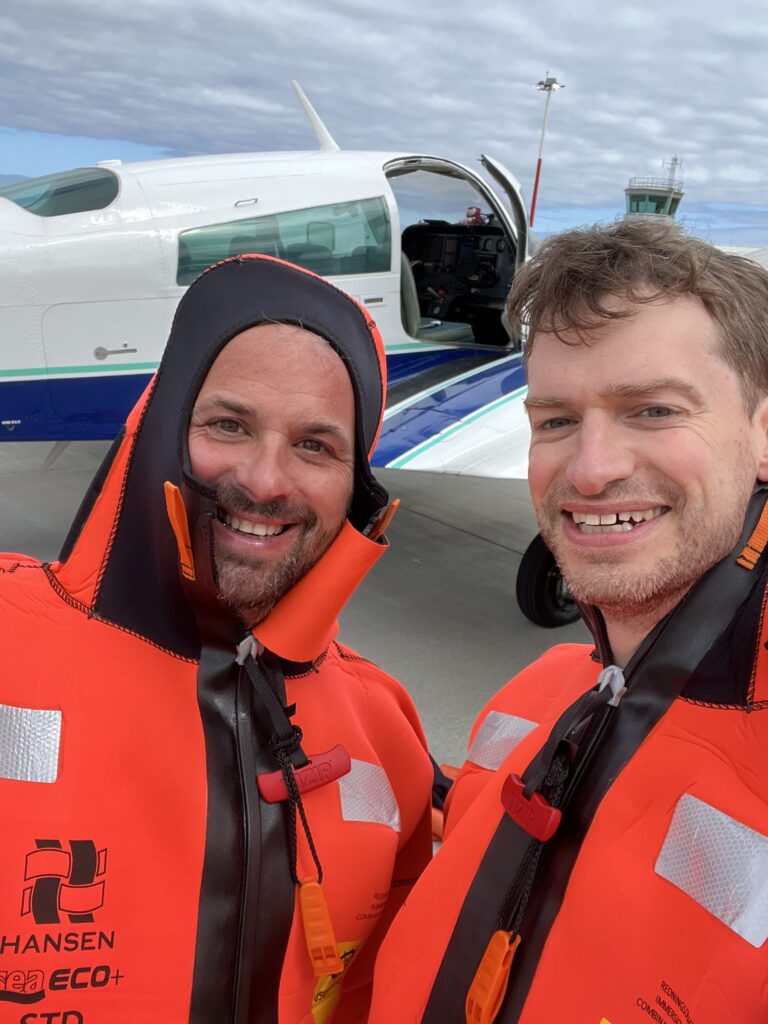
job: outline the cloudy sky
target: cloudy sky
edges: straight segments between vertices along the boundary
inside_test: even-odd
[[[530,197],[545,99],[534,85],[548,71],[567,86],[552,98],[536,227],[543,232],[614,217],[624,209],[623,190],[630,175],[662,175],[662,161],[677,153],[683,158],[685,223],[696,233],[729,244],[768,244],[768,10],[763,0],[646,0],[641,4],[602,0],[485,0],[477,4],[449,0],[144,0],[23,0],[0,17],[0,179],[40,174],[110,158],[133,160],[169,155],[315,147],[315,143],[288,82],[297,78],[342,147],[431,152],[472,164],[483,150],[513,169]]]

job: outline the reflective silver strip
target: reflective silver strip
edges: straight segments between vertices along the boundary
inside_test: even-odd
[[[62,715],[61,711],[27,709],[0,704],[0,778],[30,782],[54,783],[57,778]]]
[[[750,828],[690,794],[685,794],[678,803],[655,868],[656,873],[674,884],[754,947],[761,947],[768,937],[768,837]]]
[[[492,770],[497,770],[517,744],[539,725],[524,718],[493,711],[486,716],[475,737],[467,754],[467,760],[481,767]]]
[[[360,821],[386,825],[398,833],[401,829],[400,814],[396,798],[386,773],[381,766],[358,760],[352,759],[350,772],[338,779],[341,798],[342,816],[345,821]]]

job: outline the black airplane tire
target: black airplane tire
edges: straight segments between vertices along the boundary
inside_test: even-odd
[[[576,621],[580,614],[575,601],[568,591],[554,557],[538,533],[523,555],[516,578],[516,596],[519,607],[525,616],[536,625],[548,628],[563,626]]]

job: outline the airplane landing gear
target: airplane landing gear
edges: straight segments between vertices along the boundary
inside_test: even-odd
[[[565,625],[576,621],[580,614],[575,601],[569,592],[553,556],[541,537],[538,533],[524,553],[518,570],[516,582],[516,595],[519,607],[529,620],[537,625],[550,628]]]

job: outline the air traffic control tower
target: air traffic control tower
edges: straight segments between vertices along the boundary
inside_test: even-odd
[[[625,191],[626,199],[626,217],[674,217],[683,196],[682,181],[676,180],[675,175],[681,163],[680,159],[676,154],[669,163],[663,166],[670,172],[667,177],[631,178]]]

